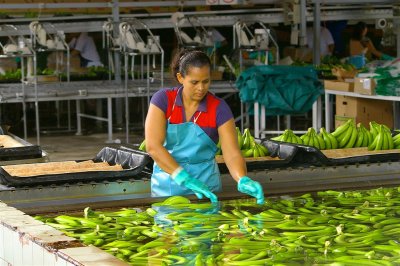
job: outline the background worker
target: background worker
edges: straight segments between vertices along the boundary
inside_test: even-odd
[[[333,55],[334,48],[335,44],[332,35],[329,30],[325,27],[321,25],[320,30],[320,57],[322,58],[326,56],[329,56]],[[313,49],[314,41],[314,36],[313,29],[312,27],[308,27],[306,31],[307,41],[308,48]]]
[[[224,160],[232,176],[238,183],[238,190],[257,198],[257,203],[262,204],[264,200],[264,195],[261,185],[247,176],[246,164],[239,148],[233,115],[225,101],[209,92],[211,63],[209,58],[204,52],[195,50],[183,50],[176,54],[171,65],[171,70],[176,80],[180,83],[178,87],[163,89],[155,93],[151,100],[145,124],[146,149],[155,162],[151,179],[152,196],[164,196],[179,195],[195,193],[199,199],[205,196],[213,202],[217,202],[217,196],[213,193],[221,190],[220,174],[215,159],[218,141],[220,141]]]
[[[78,35],[77,33],[71,35],[72,38],[68,44],[71,50],[71,56],[79,56],[81,61],[81,67],[103,66],[100,60],[100,56],[99,55],[94,41],[92,37],[87,34],[87,32],[83,32]]]
[[[392,57],[381,52],[376,49],[372,42],[367,36],[368,28],[366,23],[362,22],[358,22],[354,27],[353,33],[349,43],[350,62],[355,64],[357,68],[358,67],[362,67],[365,63],[365,58],[370,59],[374,56],[379,59],[386,60],[392,60]],[[362,63],[358,59],[361,58]]]

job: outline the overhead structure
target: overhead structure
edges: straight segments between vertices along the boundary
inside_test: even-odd
[[[61,74],[66,67],[66,72],[67,82],[70,82],[70,50],[68,45],[65,40],[65,36],[63,31],[59,30],[51,23],[42,23],[38,21],[32,21],[29,25],[30,35],[30,39],[32,43],[32,48],[34,52],[33,63],[33,72],[32,79],[28,80],[28,82],[34,85],[35,95],[35,108],[36,126],[37,144],[40,144],[40,132],[38,94],[38,81],[36,73],[37,73],[37,54],[43,52],[56,52],[56,67],[55,72],[57,75]],[[71,129],[70,121],[69,122],[68,128]],[[64,53],[66,53],[66,59],[64,54]]]
[[[202,24],[197,16],[193,15],[185,15],[180,12],[175,12],[171,17],[171,19],[174,24],[174,30],[180,47],[191,48],[205,48],[214,47],[214,43],[211,37],[211,35]],[[195,31],[195,36],[191,37],[181,28],[185,27],[183,26],[190,27]]]
[[[25,87],[26,77],[31,77],[33,70],[33,60],[35,53],[30,42],[21,34],[16,26],[9,24],[0,25],[0,31],[8,33],[8,37],[6,42],[0,42],[0,46],[2,50],[2,54],[0,54],[0,58],[15,58],[17,57],[21,59],[21,72],[22,106],[23,112],[24,134],[24,138],[27,139],[27,130],[26,107],[25,96]],[[26,74],[24,73],[26,68]]]
[[[233,26],[233,48],[238,51],[240,73],[244,68],[244,53],[255,56],[256,61],[251,64],[263,64],[267,65],[271,63],[269,59],[273,57],[275,65],[279,63],[279,46],[275,39],[271,33],[271,29],[266,26],[262,21],[246,21],[238,20]],[[259,115],[259,111],[260,107],[258,103],[254,103],[254,129],[256,137],[260,137],[260,131],[263,131],[266,125],[265,118],[265,106],[261,106],[261,115]],[[245,107],[243,103],[241,105],[241,113],[242,117],[241,122],[241,127],[244,127],[243,117],[245,113],[249,113],[244,111]],[[280,130],[279,117],[277,118],[278,124],[278,131]],[[266,132],[264,131],[263,137]]]
[[[118,26],[119,34],[117,43],[119,42],[121,52],[124,56],[125,80],[125,111],[126,133],[126,143],[129,143],[129,111],[128,84],[129,76],[128,72],[129,64],[129,60],[131,57],[131,67],[130,69],[132,80],[135,80],[135,57],[139,55],[141,60],[140,69],[140,74],[139,87],[144,80],[146,83],[146,87],[147,105],[150,101],[150,82],[154,82],[157,66],[155,57],[160,56],[160,84],[162,88],[164,85],[164,51],[160,44],[159,36],[155,36],[151,31],[146,24],[135,18],[133,18],[122,22]],[[146,34],[147,41],[145,42],[139,32],[140,31],[145,33],[142,34]],[[144,64],[146,61],[146,75],[144,78]],[[143,110],[148,109],[142,103]],[[143,122],[145,113],[143,112]],[[152,68],[150,71],[150,64]],[[152,77],[150,74],[152,71]]]

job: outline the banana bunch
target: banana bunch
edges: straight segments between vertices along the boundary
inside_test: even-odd
[[[368,150],[384,150],[393,149],[394,147],[394,142],[389,129],[383,125],[379,125],[379,127],[375,126],[374,125],[373,131],[374,129],[374,133],[370,132],[373,134],[377,134],[373,141],[368,147]]]
[[[269,153],[266,147],[256,142],[250,132],[249,128],[246,128],[243,133],[244,134],[241,133],[239,128],[237,127],[236,126],[236,130],[238,142],[239,147],[242,153],[243,157],[260,157],[267,156]],[[216,155],[221,155],[222,153],[220,140],[217,144],[218,149],[216,153]]]
[[[271,138],[272,140],[286,142],[298,144],[303,144],[303,140],[301,138],[294,134],[292,130],[288,129],[286,129],[283,134],[277,137]]]
[[[370,128],[370,132],[372,133],[374,140],[375,138],[378,134],[379,128],[381,125],[383,126],[383,130],[390,132],[391,132],[390,128],[388,126],[384,125],[385,124],[380,124],[374,121],[371,121],[369,124]]]
[[[400,149],[400,133],[396,135],[392,138],[394,143],[394,148],[396,149]]]
[[[339,145],[337,146],[340,148],[353,148],[356,142],[358,134],[358,131],[356,126],[352,119],[350,119],[345,123],[336,128],[334,132],[332,132],[332,134],[337,140]]]
[[[303,135],[300,137],[302,140],[304,145],[312,146],[318,149],[323,150],[326,148],[326,145],[324,140],[323,137],[316,132],[315,129],[310,127],[307,132],[307,133]]]
[[[357,126],[357,138],[354,147],[366,147],[373,142],[373,137],[372,133],[365,128],[361,123],[358,123]]]
[[[254,138],[251,134],[249,129],[247,128],[245,129],[243,134],[242,137],[242,144],[239,142],[241,141],[239,136],[240,132],[240,131],[237,127],[239,146],[240,148],[244,157],[260,157],[267,156],[269,153],[266,147],[256,142],[255,142]]]
[[[320,134],[319,134],[323,139],[325,143],[325,148],[328,149],[337,149],[338,147],[338,142],[334,136],[330,133],[329,134],[323,126],[321,129],[320,127]]]

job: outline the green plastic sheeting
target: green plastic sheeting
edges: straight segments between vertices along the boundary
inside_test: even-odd
[[[242,72],[236,81],[236,85],[239,90],[239,95],[243,103],[253,103],[258,102],[266,107],[266,115],[279,115],[300,114],[308,112],[312,107],[313,104],[323,92],[323,85],[318,79],[317,73],[313,66],[275,66],[263,65],[249,68]]]
[[[383,67],[381,68],[377,68],[374,72],[379,75],[375,76],[375,78],[377,82],[377,87],[376,85],[375,91],[377,95],[392,96],[400,96],[400,69],[398,70],[397,68],[393,67]]]

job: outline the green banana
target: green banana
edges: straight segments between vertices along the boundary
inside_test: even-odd
[[[339,144],[338,143],[337,139],[330,133],[327,132],[326,136],[327,134],[327,136],[330,140],[332,145],[332,149],[337,149]]]
[[[389,148],[389,141],[387,132],[383,132],[382,135],[383,133],[382,150],[388,150]]]
[[[319,144],[320,150],[325,150],[326,148],[325,142],[322,136],[318,134],[315,134],[315,138],[316,138]]]
[[[243,137],[240,131],[239,127],[236,127],[237,137],[238,139],[239,149],[242,149],[243,145]]]
[[[362,147],[363,142],[365,137],[367,137],[362,130],[358,129],[356,143],[355,141],[354,147]]]
[[[363,141],[364,143],[364,138],[366,138],[367,137],[364,132],[363,127],[364,126],[360,123],[358,123],[357,126],[357,137],[356,141],[354,145],[354,147],[362,147]]]
[[[339,141],[339,146],[340,148],[344,148],[347,144],[351,138],[353,133],[353,128],[355,128],[353,124],[350,124],[347,128],[347,130],[344,134],[343,138]]]
[[[373,137],[370,131],[368,130],[364,127],[362,127],[362,129],[364,136],[363,142],[361,146],[362,147],[368,147],[373,141]]]
[[[334,132],[331,133],[333,136],[337,138],[340,135],[347,131],[348,127],[354,122],[352,121],[354,120],[350,119],[345,123],[336,128]]]
[[[267,147],[263,146],[265,145],[259,144],[259,149],[262,150],[263,154],[264,152],[264,156],[265,156],[269,155],[269,151],[268,151]]]
[[[320,133],[325,143],[326,150],[327,149],[332,149],[332,143],[331,138],[328,137],[328,133],[326,131],[324,127],[321,127],[320,129]]]
[[[352,131],[351,136],[348,142],[345,146],[344,148],[353,148],[357,138],[357,128],[354,126],[352,126]]]
[[[288,135],[286,131],[285,132],[282,136],[282,140],[281,141],[283,142],[287,142],[289,136]]]
[[[294,134],[297,143],[299,144],[303,144],[303,142],[301,138],[299,136],[295,135]]]
[[[388,144],[388,149],[393,149],[394,147],[394,142],[390,132],[387,132]]]
[[[216,146],[217,146],[216,156],[217,155],[221,155],[222,153],[221,144],[219,139],[218,142]]]
[[[379,126],[378,132],[376,136],[377,141],[376,143],[375,150],[382,150],[382,147],[384,139],[384,135],[382,130],[382,126]]]
[[[400,145],[400,138],[395,138],[399,135],[395,135],[397,136],[393,137],[393,141],[395,146],[396,146]]]
[[[143,140],[138,149],[142,151],[146,151],[146,140]]]
[[[251,149],[253,149],[253,156],[254,158],[259,157],[260,157],[259,151],[257,147],[255,146]]]
[[[259,144],[257,144],[256,147],[258,149],[259,155],[261,157],[267,156],[266,155],[264,151],[261,147],[263,146]]]
[[[371,133],[374,139],[375,139],[378,133],[378,130],[377,123],[373,121],[371,121],[370,123],[369,121],[370,131]]]
[[[279,136],[271,138],[271,140],[277,141],[281,141],[283,137],[283,135],[279,135]]]
[[[246,158],[251,157],[253,157],[254,150],[251,148],[249,149],[243,150],[241,151],[243,156]]]
[[[72,226],[80,226],[79,218],[77,218],[69,216],[63,215],[62,215],[55,217],[54,220],[61,224]]]
[[[250,140],[251,142],[250,136],[250,132],[248,128],[247,127],[244,131],[243,137],[244,137],[242,148],[242,150],[245,150],[250,149],[251,145],[250,147]]]

